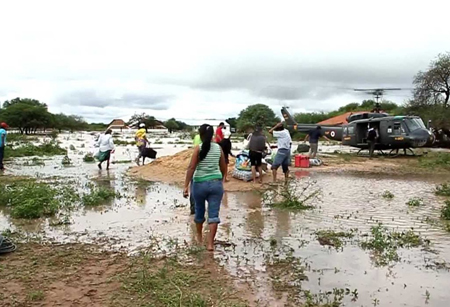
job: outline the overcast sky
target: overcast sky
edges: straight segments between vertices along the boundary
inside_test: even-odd
[[[128,119],[134,112],[145,112],[162,119],[174,117],[184,120],[233,117],[249,104],[262,103],[269,105],[279,116],[280,105],[289,106],[294,112],[332,110],[351,102],[359,102],[371,96],[355,93],[350,89],[360,87],[391,87],[412,88],[412,78],[420,70],[424,70],[438,53],[450,51],[449,21],[450,1],[330,1],[220,1],[171,1],[76,1],[2,1],[0,8],[0,101],[23,96],[47,102],[50,111],[81,115],[88,121],[109,121],[114,118]],[[402,103],[410,96],[410,91],[392,92],[384,98]]]

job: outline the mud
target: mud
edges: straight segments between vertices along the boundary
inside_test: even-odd
[[[316,295],[323,294],[323,300],[334,298],[325,292],[341,289],[357,290],[357,298],[350,294],[342,296],[341,303],[351,306],[423,306],[426,302],[431,306],[443,307],[448,305],[447,286],[450,282],[449,264],[450,260],[450,234],[440,216],[439,210],[445,199],[434,195],[434,186],[447,180],[438,176],[369,173],[353,174],[341,171],[337,161],[334,167],[323,173],[315,168],[307,170],[293,170],[292,176],[301,182],[313,180],[321,195],[314,203],[315,210],[296,212],[262,206],[260,192],[228,192],[224,195],[214,260],[234,279],[237,289],[244,289],[250,306],[296,306],[296,300],[306,302],[305,289]],[[23,167],[19,158],[9,169],[10,174],[46,177],[58,176],[83,182],[94,181],[107,185],[128,196],[99,208],[87,208],[74,212],[70,218],[71,225],[50,226],[50,220],[20,221],[12,219],[5,213],[0,213],[0,229],[23,232],[28,236],[37,235],[41,240],[63,243],[94,243],[107,249],[124,250],[130,253],[149,246],[155,238],[193,244],[195,236],[193,218],[189,214],[188,201],[182,197],[182,193],[174,174],[170,175],[174,184],[138,181],[125,175],[132,164],[115,164],[109,172],[99,172],[95,165],[83,163],[72,155],[76,167],[68,168],[56,167],[59,158],[48,160],[45,166]],[[361,249],[359,244],[378,223],[398,232],[412,230],[431,243],[427,248],[402,249],[398,251],[401,261],[385,266],[376,266],[373,252]],[[342,250],[320,244],[315,234],[316,230],[353,231],[354,238],[346,240]],[[424,206],[410,208],[406,203],[412,197],[423,198]],[[388,190],[395,196],[387,200],[381,195]],[[162,180],[153,169],[150,178],[155,181]],[[378,160],[360,162],[375,167]],[[158,168],[155,162],[139,169]],[[173,153],[181,149],[168,146],[167,152]],[[127,156],[126,149],[119,149],[117,154]],[[298,273],[286,276],[285,271]],[[252,188],[250,183],[238,182]]]

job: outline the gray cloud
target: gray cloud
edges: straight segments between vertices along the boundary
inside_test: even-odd
[[[80,91],[72,92],[64,94],[58,98],[58,103],[69,105],[87,106],[88,107],[104,108],[109,107],[138,108],[154,110],[168,110],[171,105],[170,99],[173,97],[169,95],[151,95],[130,93],[126,93],[120,96],[119,98],[100,93],[93,90],[82,90]]]

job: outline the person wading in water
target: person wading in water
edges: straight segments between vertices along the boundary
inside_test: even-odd
[[[143,155],[143,151],[146,147],[149,142],[146,136],[146,130],[144,122],[139,125],[139,128],[135,135],[136,146],[138,147],[139,152],[138,156],[135,161],[138,166],[140,165],[140,159]]]
[[[107,160],[107,168],[105,169],[109,170],[111,153],[114,153],[114,144],[112,136],[112,130],[108,129],[104,134],[100,135],[100,136],[97,141],[96,146],[99,147],[99,152],[97,156],[97,157],[99,161],[98,167],[101,171],[102,167],[102,163]]]
[[[206,202],[208,202],[208,216],[209,232],[207,240],[207,251],[214,251],[214,241],[218,226],[220,222],[219,213],[224,190],[223,186],[223,182],[227,169],[225,158],[220,146],[216,143],[212,142],[214,131],[212,126],[205,124],[199,128],[199,132],[202,142],[201,146],[195,147],[186,175],[185,184],[183,195],[186,199],[189,195],[189,186],[192,179],[193,181],[193,191],[195,203],[195,213],[194,222],[196,223],[197,237],[197,241],[201,244],[203,241],[203,224],[205,221]]]
[[[249,156],[252,169],[252,174],[253,182],[256,183],[256,173],[259,172],[259,183],[262,183],[262,176],[263,176],[261,167],[262,163],[263,155],[266,148],[267,139],[266,138],[262,131],[262,128],[258,126],[252,134],[250,138],[248,148],[249,146]]]

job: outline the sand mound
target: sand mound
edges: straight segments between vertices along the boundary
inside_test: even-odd
[[[193,149],[187,149],[174,155],[162,157],[155,160],[151,163],[144,166],[139,166],[131,168],[129,172],[132,175],[147,180],[156,181],[160,181],[168,183],[184,184],[187,169],[189,165],[193,151]],[[225,190],[230,191],[243,191],[250,190],[255,187],[251,183],[247,183],[240,180],[235,179],[231,177],[231,171],[233,170],[235,163],[235,158],[230,157],[229,165],[228,167],[229,173],[228,178],[231,180],[225,184]]]

